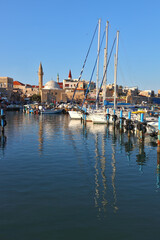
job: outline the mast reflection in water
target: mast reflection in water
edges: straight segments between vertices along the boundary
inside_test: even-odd
[[[8,125],[5,128],[5,136],[1,136],[0,141],[0,197],[0,215],[1,223],[0,227],[1,239],[28,239],[32,240],[51,239],[143,239],[158,239],[160,232],[158,223],[160,218],[159,203],[160,193],[159,189],[160,183],[159,165],[160,161],[160,157],[157,153],[156,140],[154,144],[148,137],[141,144],[135,135],[129,136],[125,133],[120,134],[118,130],[104,125],[95,125],[91,123],[84,125],[79,121],[71,121],[67,115],[41,116],[9,112],[6,116]]]

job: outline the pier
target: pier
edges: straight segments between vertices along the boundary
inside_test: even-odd
[[[146,137],[151,139],[151,141],[157,139],[157,152],[160,152],[160,118],[154,117],[145,118],[145,114],[144,113],[140,111],[134,112],[128,111],[128,112],[121,110],[117,110],[109,108],[106,109],[106,114],[101,113],[97,113],[97,117],[100,116],[102,120],[96,123],[106,124],[108,128],[109,127],[112,126],[114,131],[115,128],[118,129],[121,134],[126,132],[129,138],[133,135],[135,135],[138,139],[141,145],[141,142],[145,144],[145,139]],[[89,113],[85,107],[82,113],[82,120],[84,125],[86,125],[87,121],[87,117],[88,118],[92,119],[91,115],[94,115],[94,111],[93,113]],[[156,130],[156,125],[154,128],[154,122],[151,121],[159,121],[158,128],[158,130]],[[90,115],[90,117],[87,116]],[[95,115],[96,117],[96,112]],[[93,123],[94,125],[94,120]]]

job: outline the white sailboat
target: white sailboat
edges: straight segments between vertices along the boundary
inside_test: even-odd
[[[70,110],[72,111],[68,111],[70,118],[73,119],[80,120],[82,118],[82,114],[81,111],[77,110],[78,111]]]
[[[85,113],[87,114],[84,114],[83,111],[85,110],[72,111],[68,111],[69,115],[71,119],[78,119],[76,120],[83,119],[85,116],[85,121],[92,121],[90,117],[90,113],[93,112],[86,109]],[[99,61],[100,45],[100,33],[101,25],[101,21],[99,18],[98,25],[99,26],[98,33],[98,46],[97,61],[97,77],[96,92],[96,97],[98,94],[98,89],[99,73]]]
[[[118,51],[119,35],[119,31],[117,31],[117,38],[116,51],[115,60],[114,77],[114,109],[116,109],[116,90],[117,76],[117,72],[118,56]],[[96,113],[92,115],[92,119],[93,123],[98,123],[107,124],[106,111],[104,107],[104,111],[103,109],[100,114],[98,113],[97,115]],[[106,67],[108,66],[106,66],[107,62],[107,55],[106,53],[106,58],[104,62],[104,67],[107,71]],[[106,38],[107,40],[108,38],[108,23],[107,21]],[[108,48],[108,42],[106,39],[106,52]],[[113,119],[111,117],[109,120],[109,123],[113,123]],[[105,100],[106,96],[106,94],[103,94],[103,101]],[[104,76],[106,80],[107,72],[105,70],[105,76]],[[105,79],[103,86],[103,88],[105,84],[106,87],[106,81]],[[105,91],[106,93],[105,87],[103,90],[103,92]],[[112,115],[113,113],[113,108],[112,110]]]

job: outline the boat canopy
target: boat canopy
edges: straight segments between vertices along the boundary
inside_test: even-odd
[[[118,106],[128,106],[126,107],[130,106],[134,106],[129,103],[120,102],[116,104],[118,105],[116,106],[120,105]],[[115,104],[113,102],[109,102],[105,100],[104,103],[105,106],[109,106],[107,105],[112,106]]]

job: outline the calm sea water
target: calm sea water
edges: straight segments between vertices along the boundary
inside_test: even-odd
[[[129,139],[125,134],[121,135],[104,125],[94,125],[88,122],[86,127],[79,121],[70,120],[67,115],[51,115],[42,116],[26,115],[22,113],[11,113],[7,112],[7,125],[5,129],[5,137],[0,137],[0,239],[5,240],[45,240],[100,239],[116,239],[121,240],[140,239],[142,240],[159,239],[160,233],[159,221],[160,217],[160,202],[159,173],[157,170],[157,151],[156,144],[147,138],[145,144],[140,144],[135,136]]]

